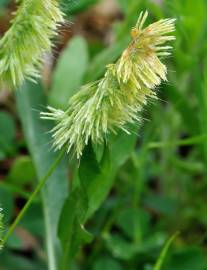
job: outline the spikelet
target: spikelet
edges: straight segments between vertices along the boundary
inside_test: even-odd
[[[14,87],[20,86],[25,79],[35,80],[39,75],[39,70],[42,63],[42,57],[45,52],[51,50],[52,44],[51,39],[56,35],[58,26],[63,20],[63,13],[60,11],[58,1],[54,0],[24,0],[16,2],[20,2],[19,8],[16,12],[10,28],[0,41],[0,80],[1,84],[8,84]]]
[[[1,213],[2,209],[0,207],[0,251],[2,248],[2,243],[1,245],[2,240],[2,236],[3,226],[3,214]]]
[[[145,12],[140,14],[136,26],[131,30],[132,41],[115,64],[111,64],[107,66],[105,76],[99,81],[83,86],[80,91],[69,100],[69,105],[67,111],[57,110],[48,106],[48,112],[41,113],[42,118],[56,121],[57,125],[52,130],[54,142],[53,145],[55,149],[59,149],[66,145],[68,153],[72,148],[79,159],[84,147],[90,139],[95,143],[102,143],[109,132],[116,132],[116,129],[121,129],[129,133],[126,127],[126,123],[133,123],[140,120],[138,112],[142,110],[143,106],[147,104],[149,98],[156,98],[155,87],[161,84],[161,80],[167,81],[166,75],[167,71],[166,66],[160,61],[159,56],[164,56],[169,55],[170,46],[162,46],[167,42],[176,38],[171,35],[167,35],[175,30],[174,25],[174,19],[164,19],[150,25],[143,29],[143,25],[149,13]]]

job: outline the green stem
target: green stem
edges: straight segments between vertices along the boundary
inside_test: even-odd
[[[7,232],[2,240],[1,244],[4,245],[10,236],[13,232],[15,228],[19,223],[30,206],[34,200],[36,195],[37,195],[46,183],[49,178],[52,174],[62,159],[65,153],[65,148],[63,148],[63,149],[58,156],[57,159],[56,159],[48,170],[46,174],[40,181],[38,185],[20,212],[12,224],[9,228]]]

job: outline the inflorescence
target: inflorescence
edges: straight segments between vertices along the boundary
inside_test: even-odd
[[[62,12],[61,11],[57,0],[22,0],[19,7],[16,12],[10,28],[0,41],[0,80],[1,84],[8,84],[14,87],[21,85],[24,80],[27,79],[34,80],[39,77],[39,70],[42,63],[44,53],[51,50],[52,46],[52,39],[57,33],[57,26],[64,21]]]
[[[91,138],[93,143],[102,143],[109,132],[115,132],[118,128],[130,133],[126,126],[127,123],[133,123],[140,120],[138,112],[142,110],[143,106],[147,104],[149,98],[156,98],[155,88],[160,85],[161,81],[167,81],[167,68],[159,58],[170,55],[171,46],[166,46],[165,43],[175,39],[174,35],[168,35],[175,30],[174,23],[176,19],[162,19],[144,28],[143,27],[149,13],[141,13],[135,26],[131,31],[132,41],[115,64],[111,64],[106,67],[106,71],[104,77],[98,81],[83,86],[69,101],[68,109],[65,111],[48,107],[48,112],[41,112],[42,118],[56,121],[56,125],[52,130],[54,140],[53,145],[55,149],[59,149],[66,145],[68,153],[72,148],[79,159],[83,150]]]

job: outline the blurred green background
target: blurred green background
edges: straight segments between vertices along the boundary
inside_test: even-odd
[[[160,270],[153,267],[164,244],[176,231],[180,231],[169,250],[163,265],[162,270],[207,270],[207,15],[207,0],[102,0],[64,0],[61,5],[67,16],[67,23],[61,27],[60,34],[52,55],[46,55],[43,71],[43,86],[33,85],[26,93],[15,94],[4,88],[0,93],[0,203],[4,210],[6,228],[18,213],[36,184],[37,179],[44,169],[47,158],[44,154],[44,149],[50,148],[50,136],[41,140],[39,136],[47,131],[47,127],[42,128],[34,119],[34,112],[45,109],[44,104],[48,103],[58,108],[66,108],[68,99],[86,82],[93,81],[103,75],[106,64],[114,62],[119,56],[130,40],[130,28],[134,25],[141,10],[149,10],[148,24],[162,18],[171,17],[176,18],[176,39],[172,55],[164,62],[169,66],[168,82],[162,84],[158,91],[159,100],[148,104],[142,113],[143,120],[138,129],[138,136],[125,137],[121,144],[116,144],[115,158],[119,164],[111,191],[101,206],[86,224],[86,229],[94,235],[93,242],[82,246],[73,261],[72,269],[97,270]],[[58,221],[50,198],[56,197],[61,202],[66,196],[67,185],[76,177],[77,163],[71,159],[68,166],[67,159],[66,164],[56,177],[57,181],[53,191],[49,191],[50,203],[42,207],[41,198],[38,197],[0,255],[0,270],[36,270],[47,269],[44,236],[45,232],[43,214],[47,210],[55,216],[54,223]],[[8,29],[12,11],[17,8],[13,1],[0,0],[0,31],[2,35]],[[25,102],[30,105],[30,110],[26,107]],[[40,150],[42,155],[37,157]],[[133,147],[135,139],[137,145]]]

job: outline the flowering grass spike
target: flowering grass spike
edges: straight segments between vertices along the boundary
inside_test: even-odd
[[[21,0],[19,8],[16,12],[10,28],[0,41],[0,83],[6,83],[14,87],[18,86],[26,79],[33,79],[39,77],[39,71],[42,61],[42,57],[45,52],[51,50],[52,44],[51,40],[56,34],[59,23],[63,22],[63,15],[59,8],[58,0]]]
[[[156,98],[155,88],[160,84],[162,80],[166,81],[167,68],[161,61],[159,57],[170,55],[171,46],[166,46],[165,43],[175,39],[174,35],[168,35],[175,30],[174,23],[176,19],[163,19],[148,26],[143,29],[148,13],[141,12],[136,25],[131,31],[132,41],[115,64],[111,64],[106,67],[106,72],[104,77],[98,81],[83,86],[80,91],[69,100],[69,105],[67,111],[57,110],[48,106],[49,112],[41,113],[41,117],[46,119],[55,120],[58,124],[52,129],[54,142],[53,145],[56,149],[60,149],[66,144],[68,153],[72,148],[79,159],[81,155],[84,147],[90,139],[95,143],[102,143],[109,132],[116,132],[117,127],[129,133],[126,127],[126,123],[132,123],[140,120],[138,112],[142,110],[143,106],[146,105],[149,98]]]

